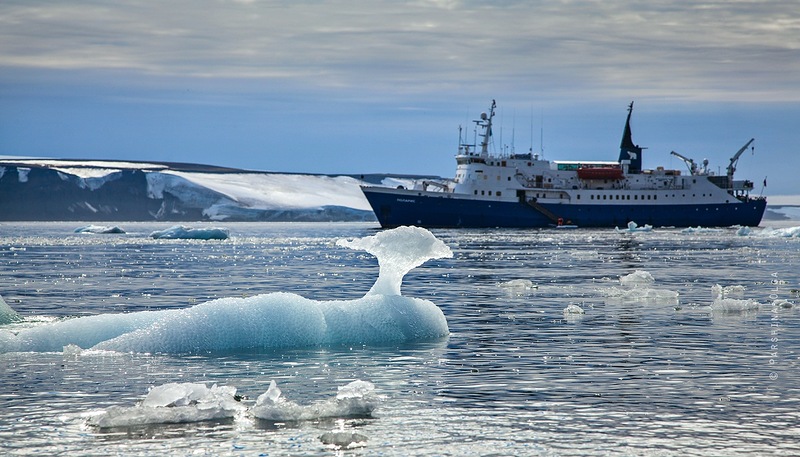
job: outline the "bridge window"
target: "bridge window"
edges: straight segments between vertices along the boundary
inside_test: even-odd
[[[501,191],[497,191],[496,194],[496,196],[499,196],[497,197],[501,196]]]

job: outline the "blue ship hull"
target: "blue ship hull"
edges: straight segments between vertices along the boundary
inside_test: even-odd
[[[382,227],[388,228],[406,225],[412,225],[430,228],[450,228],[454,227],[475,228],[497,227],[522,228],[551,227],[557,224],[542,211],[522,202],[502,202],[474,199],[435,193],[393,193],[384,189],[376,190],[362,188]],[[757,226],[760,222],[766,207],[766,199],[753,199],[745,202],[739,201],[723,204],[703,204],[643,205],[621,204],[595,205],[577,204],[540,204],[544,209],[567,224],[583,227],[623,227],[632,220],[640,225],[687,227],[691,226],[724,227],[736,225],[747,226]]]

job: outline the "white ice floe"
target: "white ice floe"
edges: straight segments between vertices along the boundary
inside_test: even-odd
[[[111,226],[91,225],[79,227],[74,230],[74,233],[102,234],[122,234],[126,233],[123,229],[118,226]]]
[[[430,301],[399,295],[403,276],[411,269],[430,259],[453,256],[451,250],[424,228],[402,227],[361,239],[341,241],[340,245],[355,249],[364,249],[378,257],[380,268],[379,276],[369,293],[360,299],[324,301],[308,299],[295,294],[280,292],[242,298],[234,297],[212,300],[189,308],[89,316],[36,325],[20,330],[0,329],[0,352],[59,352],[70,343],[84,349],[145,353],[188,353],[250,349],[333,346],[357,344],[380,345],[439,339],[450,333],[442,310]]]
[[[238,413],[247,408],[238,400],[235,387],[214,385],[210,388],[201,383],[170,383],[152,388],[141,403],[132,407],[123,407],[117,406],[109,408],[98,415],[91,417],[89,421],[91,425],[103,428],[116,427],[128,427],[152,424],[184,423],[233,418]]]
[[[180,239],[217,240],[226,240],[229,236],[229,230],[224,228],[192,228],[180,225],[176,225],[167,229],[159,231],[153,231],[150,235],[151,238],[158,239]]]
[[[383,399],[375,393],[373,384],[366,381],[357,380],[339,388],[337,395],[331,399],[306,405],[301,405],[283,398],[281,391],[273,380],[266,392],[259,396],[254,406],[249,411],[252,416],[261,419],[275,421],[294,421],[313,420],[325,418],[369,417]]]

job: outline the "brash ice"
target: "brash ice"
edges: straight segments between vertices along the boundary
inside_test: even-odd
[[[225,298],[209,301],[187,309],[146,311],[124,314],[107,314],[77,318],[26,327],[24,323],[0,329],[0,352],[31,352],[62,351],[66,345],[75,345],[81,348],[123,352],[182,353],[360,344],[377,345],[436,339],[448,336],[449,330],[444,314],[435,304],[428,300],[402,296],[400,292],[402,280],[406,273],[430,259],[452,257],[452,251],[428,231],[417,227],[401,227],[359,239],[338,241],[337,245],[366,251],[376,256],[380,267],[379,277],[365,297],[353,300],[320,301],[308,299],[293,293],[279,292],[243,298]]]

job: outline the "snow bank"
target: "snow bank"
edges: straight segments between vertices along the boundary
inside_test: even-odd
[[[151,232],[150,237],[157,239],[190,239],[209,240],[213,239],[222,240],[229,238],[229,233],[228,229],[222,228],[197,228],[197,229],[179,225],[177,225],[164,230]]]
[[[451,250],[424,228],[401,227],[361,239],[340,241],[340,245],[368,251],[377,257],[380,267],[379,277],[368,294],[357,300],[316,301],[294,294],[281,292],[242,298],[223,298],[203,303],[190,308],[117,314],[106,314],[65,320],[24,329],[16,333],[0,329],[0,352],[25,351],[60,351],[70,343],[82,348],[122,352],[157,353],[186,353],[233,350],[366,344],[378,345],[437,339],[448,335],[449,331],[443,312],[432,301],[400,296],[401,281],[407,272],[429,259],[453,256]]]
[[[167,176],[172,175],[194,184],[211,190],[247,208],[265,209],[288,208],[316,208],[322,206],[339,206],[370,211],[370,207],[360,188],[361,181],[347,176],[336,176],[265,173],[193,173],[170,171],[158,173]]]

